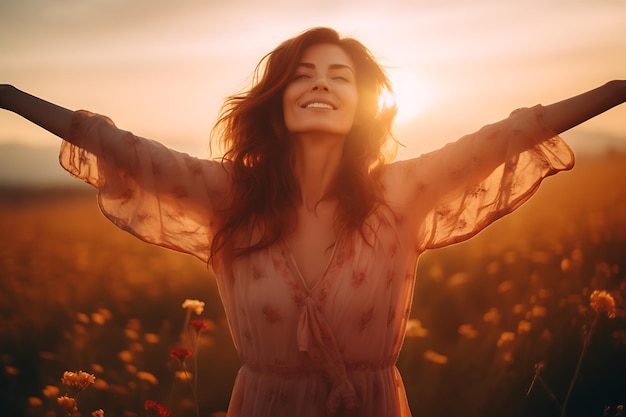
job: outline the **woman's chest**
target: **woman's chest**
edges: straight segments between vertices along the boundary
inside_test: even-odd
[[[236,300],[236,307],[251,315],[261,315],[268,311],[276,311],[284,315],[291,315],[299,310],[305,299],[310,298],[329,315],[344,314],[355,307],[359,310],[364,303],[371,304],[384,302],[393,303],[411,285],[417,255],[400,240],[396,234],[379,232],[370,242],[362,234],[341,232],[325,257],[317,258],[325,265],[315,271],[319,277],[314,281],[308,281],[290,243],[281,240],[270,247],[239,258],[231,263],[230,279],[225,280],[228,299]]]
[[[284,242],[288,247],[289,256],[293,262],[297,273],[302,279],[306,287],[310,290],[321,279],[329,265],[332,257],[337,239],[338,233],[335,227],[334,216],[334,206],[323,202],[313,210],[308,210],[303,207],[299,208],[296,213],[296,223],[294,229],[284,238]]]

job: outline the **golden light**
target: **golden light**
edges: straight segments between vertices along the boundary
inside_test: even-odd
[[[384,99],[389,105],[394,99],[398,108],[398,112],[396,118],[397,124],[402,124],[408,122],[426,109],[432,98],[432,92],[423,79],[414,72],[407,69],[392,68],[387,71],[392,83],[395,98],[389,94]]]

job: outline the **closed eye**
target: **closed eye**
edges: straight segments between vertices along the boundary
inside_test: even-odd
[[[343,67],[338,69],[333,69],[329,74],[333,80],[344,82],[352,82],[354,79],[351,70]]]

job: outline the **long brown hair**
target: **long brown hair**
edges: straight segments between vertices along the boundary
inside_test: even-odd
[[[364,45],[353,38],[341,38],[335,30],[327,28],[314,28],[284,42],[262,59],[256,67],[250,90],[227,98],[212,133],[212,141],[216,141],[226,151],[223,160],[232,176],[232,191],[222,225],[212,243],[212,254],[223,248],[226,243],[232,244],[236,232],[257,230],[261,233],[242,247],[233,247],[235,254],[240,255],[269,246],[282,237],[290,225],[290,215],[301,195],[291,165],[289,133],[284,123],[282,103],[283,92],[292,79],[303,52],[312,45],[328,43],[340,46],[354,62],[359,101],[354,125],[346,138],[339,174],[333,188],[325,198],[334,197],[339,201],[335,221],[353,230],[361,229],[369,212],[383,199],[378,173],[386,161],[385,147],[395,151],[391,128],[396,111],[395,106],[380,106],[380,97],[385,90],[391,94],[391,84],[383,69]]]

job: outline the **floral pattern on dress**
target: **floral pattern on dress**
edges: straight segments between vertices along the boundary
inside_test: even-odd
[[[281,240],[267,248],[233,259],[224,251],[217,254],[212,263],[235,346],[243,363],[234,384],[228,417],[268,417],[411,416],[400,375],[395,366],[411,309],[416,266],[420,254],[427,249],[441,247],[468,239],[500,217],[516,209],[532,195],[545,177],[572,167],[574,157],[568,147],[542,124],[542,106],[514,111],[509,118],[483,128],[439,150],[414,159],[386,165],[381,175],[387,200],[371,213],[362,232],[340,232],[325,273],[308,289],[286,242]],[[117,226],[150,243],[188,253],[207,263],[212,239],[220,222],[219,213],[228,197],[230,178],[227,167],[216,161],[197,159],[118,129],[108,118],[80,110],[75,114],[68,140],[62,144],[60,162],[67,171],[99,189],[98,202],[104,214]]]

